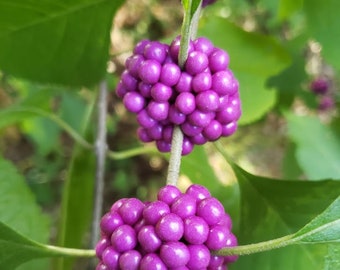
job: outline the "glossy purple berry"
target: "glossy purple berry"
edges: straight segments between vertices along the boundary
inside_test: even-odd
[[[217,250],[222,248],[225,246],[227,239],[228,229],[220,225],[215,225],[210,227],[209,234],[206,242],[205,243],[207,247],[211,250]]]
[[[237,129],[237,123],[238,122],[234,121],[232,122],[231,122],[225,125],[222,125],[222,133],[221,135],[225,137],[229,136],[233,134],[234,134]]]
[[[209,61],[208,62],[208,57],[205,53],[198,51],[194,51],[190,53],[189,52],[187,60],[185,64],[185,68],[188,73],[192,75],[195,75],[202,72],[208,67]]]
[[[155,225],[162,216],[168,213],[170,213],[170,208],[168,204],[162,201],[158,200],[148,204],[144,209],[143,212],[143,217],[146,223],[150,225]]]
[[[157,41],[152,41],[147,44],[144,49],[144,53],[143,54],[145,58],[151,60],[155,60],[161,64],[163,63],[165,59],[167,54],[166,47],[165,45]]]
[[[140,82],[139,82],[138,86],[138,90],[141,95],[145,98],[151,98],[151,89],[153,85],[152,84],[148,84],[142,81]]]
[[[227,95],[231,95],[235,93],[236,89],[235,90],[234,79],[232,73],[229,71],[220,71],[215,73],[212,77],[212,90],[214,90],[218,95],[222,96]]]
[[[212,42],[208,39],[204,37],[199,37],[193,42],[195,50],[195,51],[199,51],[202,52],[208,56],[213,52],[214,48],[214,46]]]
[[[150,225],[146,225],[141,228],[138,233],[138,241],[144,251],[148,253],[155,252],[159,249],[162,243],[161,239],[158,236],[155,231],[155,230],[154,226]]]
[[[203,218],[208,224],[209,226],[214,225],[221,221],[222,218],[225,211],[223,206],[216,198],[210,197],[212,198],[207,198],[202,200],[198,205],[197,210],[197,216],[199,216]]]
[[[138,270],[142,256],[137,250],[129,250],[120,255],[119,260],[119,266],[121,270]]]
[[[184,137],[183,142],[182,151],[182,155],[184,156],[190,154],[193,150],[194,146],[190,139],[188,137]]]
[[[134,229],[129,225],[124,224],[117,228],[113,233],[111,237],[111,243],[114,249],[118,252],[124,252],[129,250],[134,249],[137,244],[137,237]]]
[[[175,89],[179,92],[187,92],[191,91],[192,86],[192,82],[193,78],[192,75],[188,74],[187,72],[183,71],[180,76],[178,81],[175,87]]]
[[[208,125],[211,121],[214,118],[215,114],[210,112],[203,112],[199,110],[196,109],[195,111],[191,113],[188,117],[188,122],[193,125],[195,126],[202,127],[202,128]]]
[[[209,67],[211,71],[215,73],[216,72],[226,70],[229,64],[229,56],[224,50],[216,48],[209,57]]]
[[[190,259],[187,265],[188,268],[194,270],[205,269],[208,267],[210,260],[210,252],[208,248],[204,245],[188,245],[188,247],[190,255]]]
[[[168,268],[175,268],[185,266],[188,262],[190,258],[189,250],[185,244],[181,242],[168,242],[164,244],[163,244],[160,249],[160,257],[164,263],[165,263]]]
[[[224,261],[224,257],[220,256],[213,255],[210,257],[210,261],[209,264],[208,269],[214,270],[221,269],[222,266],[223,268]]]
[[[122,218],[125,224],[133,225],[134,224],[139,220],[142,215],[142,214],[144,207],[144,203],[139,200],[135,198],[130,198],[122,204],[122,205],[118,210],[118,212]]]
[[[142,55],[144,52],[144,50],[146,46],[147,45],[151,42],[148,40],[144,40],[146,39],[139,41],[134,48],[133,52],[135,53],[133,54]]]
[[[204,128],[203,131],[203,135],[210,141],[214,141],[218,139],[222,134],[222,125],[216,120],[212,120],[209,124],[209,125]]]
[[[114,249],[114,248],[110,246],[105,249],[102,255],[102,260],[103,264],[107,266],[109,270],[110,269],[118,269],[118,262],[120,254],[119,252]]]
[[[203,218],[196,216],[189,216],[191,217],[187,217],[184,221],[184,238],[188,243],[193,244],[202,244],[207,240],[209,233],[209,227],[205,220]]]
[[[196,202],[195,198],[194,198],[189,195],[185,194],[181,194],[173,203],[171,207],[171,212],[177,215],[183,219],[188,218],[186,217],[194,216],[196,213]]]
[[[154,60],[145,60],[141,65],[139,69],[139,76],[142,81],[149,84],[153,84],[159,81],[161,70],[161,65],[158,61]]]
[[[124,86],[125,86],[128,91],[136,91],[138,87],[138,80],[130,74],[128,70],[125,70],[121,75],[121,80]]]
[[[145,100],[143,96],[136,92],[130,92],[126,93],[123,99],[123,102],[126,108],[131,112],[137,113],[143,109],[145,105]]]
[[[96,266],[96,270],[109,270],[109,269],[105,264],[101,263],[100,263]]]
[[[220,122],[222,124],[227,124],[233,121],[237,121],[240,117],[241,115],[241,111],[239,107],[228,105],[225,109],[221,111],[216,114],[216,120]]]
[[[194,144],[198,145],[202,145],[206,143],[208,141],[206,137],[201,133],[197,135],[190,138],[190,141]]]
[[[199,202],[204,199],[212,197],[208,189],[201,185],[197,184],[193,184],[186,190],[186,194],[187,194],[194,198],[198,202]]]
[[[140,264],[140,270],[165,270],[169,269],[167,267],[160,258],[157,254],[153,253],[149,253],[142,258]]]
[[[116,212],[108,212],[101,218],[100,225],[101,230],[106,234],[104,235],[110,236],[113,232],[115,229],[124,224],[124,222],[121,216]]]
[[[169,119],[173,124],[178,125],[179,125],[185,122],[186,118],[186,115],[178,110],[175,105],[171,105],[170,109],[169,110],[169,116],[168,114]]]
[[[137,79],[139,79],[139,76],[138,71],[140,66],[145,59],[144,58],[142,55],[137,54],[129,57],[126,62],[126,67],[130,74]]]
[[[97,243],[95,248],[96,256],[100,259],[102,259],[102,255],[105,249],[111,245],[110,239],[106,237],[103,238],[102,237],[98,243]]]
[[[203,128],[198,126],[195,126],[189,123],[190,122],[186,122],[181,125],[181,129],[185,135],[190,136],[190,137],[193,136],[197,135],[202,132]]]
[[[181,195],[181,192],[176,186],[172,185],[166,185],[159,190],[157,196],[158,200],[162,201],[171,206],[172,204],[175,200],[177,198]]]
[[[137,114],[137,115],[136,119],[140,126],[146,128],[150,128],[156,124],[156,120],[154,118],[150,117],[146,110],[144,109]]]
[[[153,140],[149,135],[147,131],[147,129],[140,127],[137,130],[137,135],[140,140],[145,143],[152,142]]]
[[[157,102],[164,102],[169,100],[172,95],[172,90],[169,86],[162,83],[157,83],[152,86],[151,91],[150,93],[152,98]]]
[[[121,81],[119,81],[116,87],[116,95],[120,98],[124,98],[125,94],[129,92],[126,87],[125,87]]]
[[[173,63],[168,63],[163,65],[160,76],[160,81],[164,84],[171,87],[177,84],[179,80],[181,75],[181,71],[178,65]]]
[[[199,93],[196,97],[196,105],[198,109],[204,112],[213,112],[217,110],[219,106],[219,98],[218,94],[214,91],[210,90]]]
[[[210,73],[206,72],[201,72],[193,77],[192,84],[192,89],[196,92],[198,93],[201,92],[211,89],[212,83],[212,78]]]
[[[162,125],[159,123],[158,123],[151,127],[152,128],[147,129],[147,133],[150,137],[151,138],[153,139],[151,140],[160,140],[162,139],[163,129],[163,125]]]
[[[151,117],[156,120],[159,121],[165,120],[168,116],[169,110],[169,103],[167,102],[161,102],[151,101],[147,106],[147,112],[150,116]]]
[[[184,229],[183,220],[177,215],[173,213],[169,213],[167,214],[166,214],[157,222],[155,231],[161,240],[166,241],[176,241],[180,240],[183,235]]]
[[[227,234],[227,239],[226,243],[224,247],[234,247],[238,245],[238,243],[237,239],[233,233],[229,232],[228,236]],[[224,262],[226,263],[230,263],[235,262],[238,258],[240,256],[236,255],[231,255],[229,256],[225,256],[224,258]]]
[[[191,113],[195,110],[196,106],[195,96],[192,93],[188,92],[181,92],[177,97],[175,103],[176,109],[180,112],[186,115],[190,114]]]

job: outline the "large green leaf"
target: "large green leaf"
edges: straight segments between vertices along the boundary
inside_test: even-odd
[[[49,236],[49,221],[38,206],[32,193],[28,188],[22,176],[17,171],[15,167],[8,161],[0,157],[0,221],[8,226],[10,226],[22,234],[27,236],[36,241],[47,243]],[[45,261],[33,261],[22,266],[19,270],[29,270],[33,269],[40,270],[44,270],[48,267]],[[0,250],[6,253],[6,247],[0,242]],[[19,255],[14,260],[20,260]],[[0,267],[0,269],[6,269],[1,267]]]
[[[338,27],[340,23],[340,18],[338,12],[340,8],[340,2],[336,0],[327,0],[323,1],[313,0],[304,1],[304,8],[306,16],[308,28],[307,29],[310,34],[322,45],[322,55],[325,57],[326,61],[333,65],[338,69],[340,69],[340,56],[338,48],[338,44],[340,43],[340,28]]]
[[[47,82],[70,85],[91,85],[97,82],[104,76],[108,54],[110,32],[113,15],[124,0],[117,0],[113,1],[107,0],[57,0],[53,1],[45,0],[0,0],[0,68],[7,73],[26,78],[34,81]]]
[[[296,156],[300,166],[304,171],[308,178],[314,180],[327,178],[340,179],[340,140],[338,136],[329,126],[322,124],[317,117],[309,116],[299,116],[292,114],[286,114],[286,118],[288,122],[288,133],[290,137],[296,145]]]
[[[46,257],[65,256],[71,257],[74,256],[88,257],[92,257],[96,254],[94,250],[76,250],[68,249],[46,245],[40,243],[32,240],[20,234],[0,221],[0,268],[3,270],[11,270],[15,269],[23,263],[30,261],[34,259]],[[33,268],[35,266],[31,264],[29,266],[28,264],[25,266],[33,267],[31,268],[25,267],[26,268],[20,267],[20,269],[42,269],[46,270],[46,268]]]
[[[233,165],[236,174],[240,184],[241,200],[241,221],[240,230],[238,235],[240,243],[255,243],[275,238],[294,233],[326,209],[340,194],[340,185],[339,181],[326,180],[317,182],[301,181],[276,180],[252,175],[235,165]],[[296,245],[257,254],[246,256],[241,256],[239,260],[231,269],[271,269],[275,264],[275,269],[281,270],[292,269],[300,270],[309,269],[322,270],[330,262],[324,259],[331,256],[331,246],[325,245]]]
[[[240,83],[240,88],[243,114],[240,120],[241,125],[257,120],[265,114],[268,110],[274,106],[276,99],[276,93],[265,86],[266,79],[271,76],[276,74],[285,68],[289,64],[290,60],[289,54],[286,51],[280,44],[270,37],[255,33],[246,32],[224,19],[216,17],[203,18],[202,23],[199,29],[199,34],[209,37],[213,41],[215,45],[224,49],[229,53],[231,59],[230,64],[232,70],[235,74]]]

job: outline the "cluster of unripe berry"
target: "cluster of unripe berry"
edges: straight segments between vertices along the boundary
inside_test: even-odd
[[[232,247],[237,245],[237,240],[230,230],[232,226],[230,216],[224,211],[224,207],[216,198],[212,197],[210,193],[204,186],[193,184],[183,194],[176,186],[170,185],[165,186],[159,190],[156,201],[144,203],[135,198],[121,199],[113,204],[110,211],[103,216],[100,224],[102,237],[96,247],[96,254],[100,261],[95,270],[107,270],[122,269],[131,270],[138,269],[142,270],[189,269],[206,269],[210,270],[227,269],[227,264],[235,261],[238,256],[218,256],[210,254],[212,250],[218,250],[225,247]]]
[[[117,95],[122,98],[124,104],[128,111],[137,114],[137,120],[140,126],[137,133],[141,141],[146,142],[156,141],[157,149],[162,152],[169,152],[171,147],[171,140],[174,126],[179,126],[184,134],[184,139],[182,151],[182,155],[189,154],[193,149],[194,145],[200,145],[210,141],[214,141],[223,136],[229,136],[237,130],[237,121],[241,115],[241,109],[238,89],[239,85],[233,74],[229,69],[229,55],[223,50],[216,47],[206,38],[200,37],[190,42],[187,59],[183,67],[179,66],[178,61],[181,38],[177,37],[168,45],[155,41],[143,40],[136,45],[132,55],[127,59],[125,64],[126,68],[122,74],[116,89]]]

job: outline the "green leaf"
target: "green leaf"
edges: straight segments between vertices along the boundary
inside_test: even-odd
[[[28,188],[22,176],[17,171],[15,167],[8,161],[0,157],[0,189],[1,193],[0,200],[0,221],[8,226],[13,228],[20,233],[27,236],[36,241],[47,243],[49,236],[49,221],[38,206],[32,193]],[[35,261],[20,268],[20,270],[27,270],[34,269],[38,270],[47,268],[45,261]],[[6,249],[3,248],[1,243],[0,248],[1,249],[6,252]],[[16,256],[13,260],[20,260]],[[4,269],[1,266],[0,269]]]
[[[265,83],[268,77],[276,74],[285,68],[290,62],[290,56],[282,46],[272,38],[259,34],[246,32],[224,19],[216,17],[203,18],[202,23],[199,29],[199,34],[207,37],[213,41],[215,45],[226,50],[230,56],[230,63],[231,69],[240,83],[240,89],[243,113],[239,124],[244,124],[252,122],[260,118],[273,107],[276,101],[276,92],[266,87]]]
[[[23,263],[37,258],[62,256],[87,257],[92,257],[96,254],[94,250],[79,250],[69,249],[45,245],[34,241],[20,234],[0,221],[0,268],[3,270],[11,270],[15,269]],[[20,269],[39,269],[37,268],[20,267]],[[25,266],[34,267],[31,263],[31,266],[27,264]],[[45,270],[47,266],[44,268],[39,268]]]
[[[294,237],[299,238],[299,242],[303,243],[307,242],[309,243],[318,242],[316,243],[325,242],[329,242],[334,241],[340,243],[340,195],[325,211],[296,233],[295,233]]]
[[[303,4],[303,0],[281,0],[279,2],[278,17],[280,20],[284,20],[287,19],[293,14],[302,8]]]
[[[40,82],[82,86],[83,85],[91,85],[97,82],[104,76],[108,57],[109,39],[113,15],[124,0],[113,1],[107,0],[74,0],[70,1],[62,0],[51,1],[45,0],[41,1],[35,0],[28,1],[24,0],[0,0],[0,68],[6,73]]]
[[[340,23],[340,19],[338,11],[340,8],[340,2],[336,0],[327,0],[323,1],[313,0],[304,1],[304,9],[306,16],[308,28],[307,29],[310,34],[322,45],[322,54],[327,62],[331,64],[338,69],[340,69],[340,56],[338,48],[338,44],[340,43],[340,29],[338,26]]]
[[[326,180],[318,182],[278,180],[255,176],[248,173],[236,165],[232,165],[239,181],[241,196],[240,228],[238,236],[240,243],[255,243],[291,234],[297,231],[327,208],[340,194],[340,185],[339,181]],[[326,264],[324,258],[329,255],[328,245],[295,245],[279,249],[247,256],[241,256],[238,262],[230,269],[252,269],[256,270],[269,269],[274,265],[276,270],[284,270],[288,269],[301,270],[308,269],[323,270]]]
[[[336,133],[328,126],[321,123],[317,117],[309,116],[299,116],[292,114],[286,114],[286,118],[288,123],[288,133],[293,142],[296,144],[296,156],[300,166],[304,171],[309,179],[314,180],[327,178],[340,179],[340,140]]]

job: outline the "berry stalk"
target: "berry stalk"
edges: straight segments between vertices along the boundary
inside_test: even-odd
[[[192,39],[196,36],[199,17],[201,9],[201,5],[200,4],[192,18],[191,19],[191,15],[192,1],[189,1],[189,8],[185,9],[185,12],[181,32],[181,40],[179,53],[178,57],[178,61],[180,68],[183,68],[188,56],[188,53],[190,41]],[[170,159],[166,183],[170,185],[177,185],[181,162],[183,143],[183,133],[178,125],[174,127],[171,145]]]

